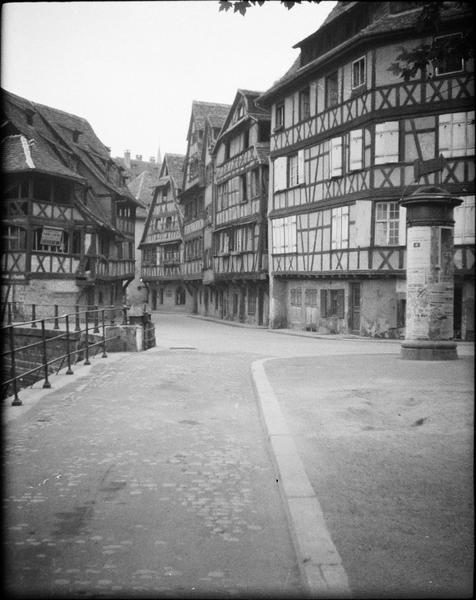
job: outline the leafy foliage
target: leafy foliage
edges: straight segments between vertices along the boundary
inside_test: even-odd
[[[244,16],[249,8],[256,5],[261,6],[265,3],[265,0],[219,0],[219,11],[227,11],[233,8],[234,13],[238,12]],[[281,4],[282,4],[289,10],[297,4],[301,4],[303,0],[280,0]],[[305,0],[306,2],[313,3],[318,3],[322,0]],[[269,2],[270,0],[266,0]]]

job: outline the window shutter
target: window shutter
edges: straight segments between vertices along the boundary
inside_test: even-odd
[[[340,176],[342,175],[342,137],[339,137],[331,139],[330,150],[330,162],[331,166],[330,175],[331,177]]]
[[[466,125],[467,135],[466,137],[467,141],[466,151],[466,155],[474,155],[475,145],[475,111],[471,111],[467,113]]]
[[[296,252],[297,247],[296,234],[296,216],[292,216],[285,219],[286,225],[286,252]]]
[[[349,207],[342,207],[341,232],[341,248],[348,248],[349,238]]]
[[[305,178],[304,165],[305,167],[304,158],[304,150],[299,150],[298,155],[298,176],[297,180],[298,184],[306,183],[305,182]]]
[[[338,289],[340,290],[337,290],[336,298],[337,308],[337,317],[340,318],[344,318],[344,307],[345,309],[344,302],[344,290],[342,289]]]
[[[327,290],[321,288],[320,293],[320,314],[321,318],[323,318],[327,317]]]
[[[362,129],[350,131],[349,158],[349,170],[358,170],[362,169],[363,165],[363,154],[362,149],[363,133]]]
[[[287,184],[287,157],[278,157],[274,162],[274,191],[285,189]]]
[[[388,122],[377,124],[375,128],[375,164],[382,164],[390,162],[398,162],[399,156],[399,125],[397,121]]]
[[[443,156],[448,157],[452,157],[452,115],[450,114],[439,115],[439,152],[443,154]]]
[[[406,245],[406,208],[400,205],[399,210],[399,245]]]

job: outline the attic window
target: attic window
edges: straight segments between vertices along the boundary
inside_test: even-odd
[[[237,120],[241,119],[244,115],[244,108],[243,104],[240,104],[237,109],[236,114],[236,120]]]
[[[73,142],[77,143],[79,140],[80,134],[81,136],[81,131],[79,130],[73,130]]]
[[[25,113],[28,126],[29,125],[33,125],[33,123],[34,111],[30,109],[26,109]]]

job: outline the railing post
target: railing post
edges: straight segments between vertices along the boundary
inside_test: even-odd
[[[98,305],[95,305],[94,310],[95,310],[94,319],[94,328],[93,332],[95,333],[99,333],[99,312]]]
[[[70,337],[69,320],[69,315],[66,315],[65,319],[66,323],[66,336],[67,358],[67,363],[68,367],[66,373],[68,375],[74,374],[71,368],[70,341]]]
[[[80,330],[79,308],[79,306],[77,305],[75,305],[75,332],[79,332]]]
[[[57,304],[55,304],[54,307],[54,327],[52,327],[56,330],[59,329],[59,325],[58,316],[59,313]]]
[[[43,353],[43,357],[44,377],[45,381],[42,387],[45,388],[51,388],[51,385],[48,379],[48,367],[46,342],[45,323],[44,319],[42,319],[41,322],[42,341]]]
[[[90,312],[86,311],[86,316],[85,337],[85,360],[84,365],[89,365],[91,364],[89,360],[89,338],[88,340],[89,334],[89,322],[88,324],[89,317],[89,313]]]
[[[31,327],[33,328],[37,328],[36,319],[36,305],[34,304],[31,305],[32,309],[31,314],[32,319],[31,320],[33,321]]]
[[[102,309],[102,320],[103,340],[103,349],[102,358],[107,358],[106,347],[106,343],[105,324],[105,311],[106,310]]]
[[[16,374],[15,355],[14,338],[13,325],[10,325],[9,336],[11,359],[11,376],[13,380],[14,398],[11,405],[14,406],[18,406],[22,405],[22,401],[19,399],[18,394]]]

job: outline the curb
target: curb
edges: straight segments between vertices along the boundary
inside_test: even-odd
[[[267,358],[254,361],[251,366],[252,378],[261,417],[266,430],[271,453],[278,475],[279,488],[285,508],[302,579],[310,596],[330,598],[351,598],[348,578],[338,552],[329,534],[321,507],[304,468],[274,392],[265,372],[264,364],[273,358]]]

